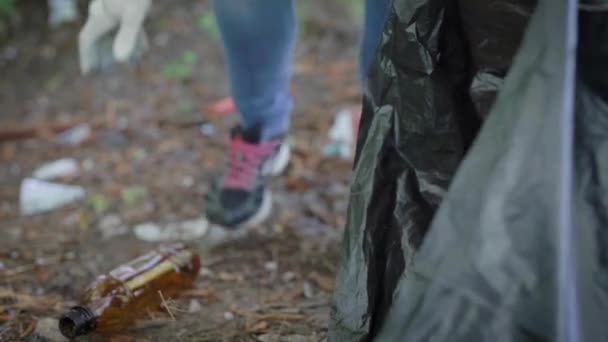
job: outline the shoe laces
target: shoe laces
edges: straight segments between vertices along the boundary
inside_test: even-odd
[[[228,165],[223,180],[224,187],[242,189],[249,189],[260,171],[261,164],[272,154],[279,141],[274,140],[257,144],[244,141],[241,136],[236,136],[230,139],[228,149]]]

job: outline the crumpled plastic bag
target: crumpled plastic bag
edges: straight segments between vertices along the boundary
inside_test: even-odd
[[[506,1],[458,0],[395,0],[370,76],[359,136],[343,249],[329,327],[329,341],[417,341],[451,342],[502,341],[608,341],[608,328],[603,322],[608,315],[608,56],[608,11],[581,11],[577,22],[577,0]]]

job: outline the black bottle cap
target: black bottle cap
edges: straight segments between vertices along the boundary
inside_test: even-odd
[[[59,329],[64,336],[70,339],[90,333],[95,329],[96,321],[96,317],[88,308],[81,306],[76,306],[72,308],[59,319]]]

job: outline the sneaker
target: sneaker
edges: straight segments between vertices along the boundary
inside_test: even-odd
[[[211,224],[233,229],[250,228],[263,222],[270,214],[272,206],[271,192],[267,189],[266,184],[268,177],[280,174],[287,165],[289,157],[289,147],[283,135],[264,141],[260,140],[259,130],[253,129],[246,131],[238,126],[232,131],[228,147],[228,161],[222,175],[215,177],[205,198],[206,217]]]

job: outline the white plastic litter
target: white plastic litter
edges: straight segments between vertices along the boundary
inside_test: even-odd
[[[78,145],[90,138],[92,134],[92,130],[89,124],[84,123],[62,132],[57,135],[56,140],[58,144],[63,145]]]
[[[66,176],[77,174],[79,171],[79,164],[75,159],[71,158],[64,158],[47,163],[36,169],[33,173],[33,177],[37,179],[44,180],[49,180]]]
[[[20,192],[20,211],[23,216],[32,215],[53,210],[62,207],[67,204],[77,201],[85,197],[85,191],[82,187],[78,186],[55,183],[48,182],[41,180],[31,178],[27,178],[22,181]]]
[[[48,0],[49,14],[49,23],[51,27],[56,27],[64,23],[74,22],[78,17],[78,13],[76,4],[75,0]]]
[[[195,219],[197,220],[192,220],[161,225],[154,223],[146,223],[138,225],[134,228],[135,235],[138,239],[149,242],[174,241],[179,241],[197,239],[202,237],[207,233],[209,226],[208,220],[203,219]]]
[[[356,129],[354,123],[355,119],[354,117],[355,113],[351,110],[347,109],[341,109],[335,116],[334,122],[328,133],[329,138],[331,139],[331,143],[327,145],[323,148],[322,154],[326,156],[338,156],[342,158],[347,159],[351,157],[353,153],[353,147],[356,141]]]
[[[199,301],[195,299],[191,299],[190,304],[189,302],[188,312],[191,313],[197,313],[201,311],[202,310],[202,306]]]

